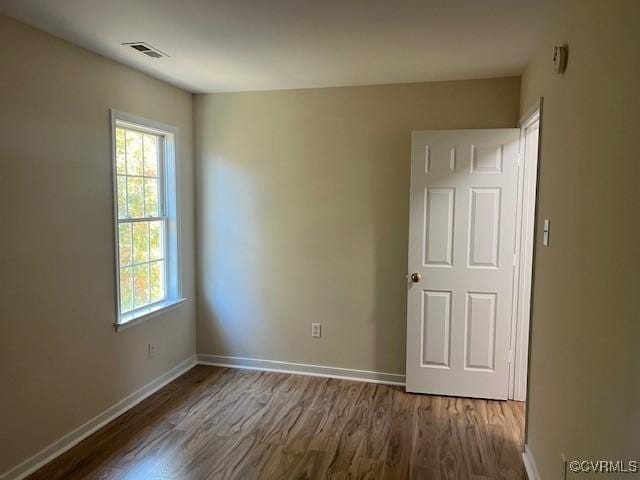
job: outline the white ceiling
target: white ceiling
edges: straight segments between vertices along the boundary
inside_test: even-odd
[[[240,91],[358,85],[492,77],[521,74],[550,22],[554,0],[0,0],[0,11],[48,32],[193,92]],[[153,60],[120,44],[137,41],[147,42],[172,57]]]

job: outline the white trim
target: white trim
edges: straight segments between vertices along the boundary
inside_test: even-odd
[[[542,98],[539,98],[518,123],[520,130],[518,175],[518,200],[516,223],[517,229],[514,256],[512,310],[510,347],[514,353],[514,359],[510,365],[509,380],[509,398],[518,401],[526,401],[530,320],[531,308],[533,269],[533,260],[535,245],[535,223],[539,157],[540,157],[540,142]],[[527,154],[527,133],[530,128],[537,125],[538,130],[537,147],[537,154],[534,158]]]
[[[518,122],[518,128],[523,128],[527,126],[527,125],[535,115],[540,114],[542,110],[543,98],[544,97],[540,97],[530,106],[520,118]]]
[[[531,451],[526,443],[522,455],[523,462],[529,480],[541,480],[541,476],[537,468]]]
[[[21,480],[76,445],[80,442],[160,389],[192,368],[197,364],[196,357],[192,356],[137,390],[87,422],[59,439],[33,456],[1,475],[0,480]]]
[[[124,321],[121,323],[113,323],[117,331],[123,330],[139,324],[145,321],[167,312],[175,309],[184,303],[188,299],[184,298],[174,300],[170,299],[143,307],[135,311],[123,314]]]
[[[401,374],[361,370],[327,366],[315,365],[272,360],[214,355],[198,354],[198,364],[214,366],[245,369],[322,377],[401,386],[405,386],[405,375]]]
[[[166,302],[169,307],[182,301],[182,292],[181,209],[181,190],[179,174],[178,154],[179,128],[117,110],[110,109],[111,131],[111,144],[113,191],[114,242],[114,265],[116,289],[116,318],[115,323],[119,331],[128,322],[140,323],[142,321],[156,316],[154,311],[138,316],[120,312],[120,291],[119,242],[118,227],[120,223],[131,223],[137,221],[154,221],[162,218],[165,225],[164,253],[163,258],[165,262],[165,290],[166,298],[161,302]],[[116,141],[115,131],[118,126],[129,129],[162,136],[159,170],[160,179],[159,184],[163,192],[161,205],[162,215],[137,219],[127,219],[123,220],[118,218]],[[143,309],[153,305],[143,305]]]

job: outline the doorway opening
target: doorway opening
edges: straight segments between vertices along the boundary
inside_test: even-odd
[[[517,264],[514,270],[514,283],[512,343],[516,352],[510,388],[510,398],[524,403],[524,428],[522,442],[523,452],[527,443],[528,421],[528,410],[527,406],[531,333],[532,302],[536,240],[538,181],[540,166],[540,147],[542,127],[542,97],[521,117],[519,122],[520,132],[520,152],[522,167],[521,178],[518,179],[520,191],[523,197],[519,199],[519,211],[517,219],[520,233],[516,241],[516,252]]]
[[[512,310],[512,348],[515,353],[514,361],[511,365],[513,370],[510,380],[510,398],[517,401],[526,401],[527,391],[530,326],[534,252],[535,248],[535,234],[540,131],[541,111],[541,99],[520,119],[518,194],[518,208],[516,220],[516,228],[513,305]]]

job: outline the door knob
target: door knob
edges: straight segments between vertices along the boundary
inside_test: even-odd
[[[410,276],[411,281],[414,283],[416,283],[420,282],[422,278],[421,274],[416,272],[417,273],[412,273]]]

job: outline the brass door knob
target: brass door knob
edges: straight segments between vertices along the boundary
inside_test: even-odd
[[[417,273],[412,273],[410,276],[411,281],[414,283],[416,283],[420,282],[422,278],[421,274],[416,272]]]

